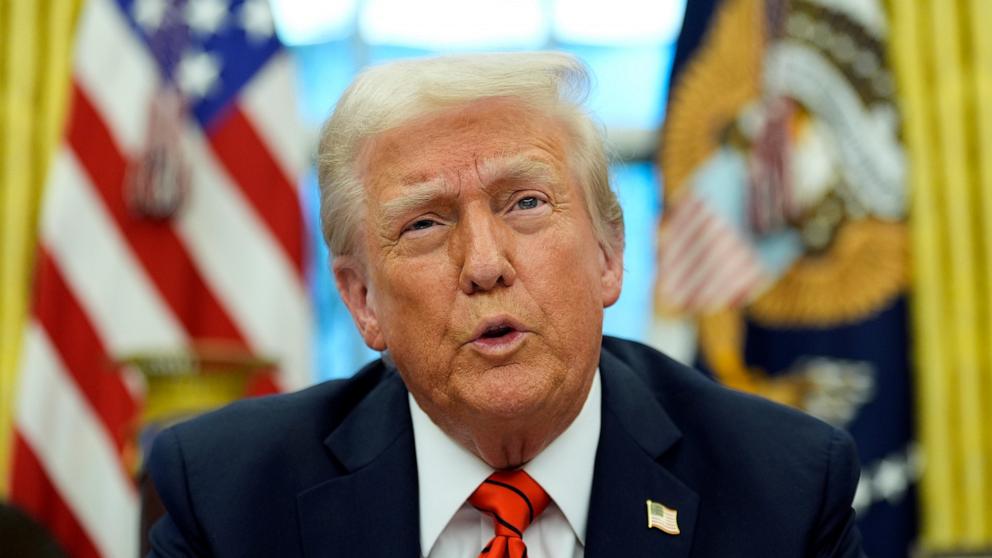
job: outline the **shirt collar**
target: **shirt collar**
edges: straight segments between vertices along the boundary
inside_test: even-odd
[[[420,539],[423,555],[428,555],[436,541],[453,516],[472,493],[494,470],[479,458],[454,441],[438,427],[409,394],[408,398],[414,434],[419,487]],[[595,457],[600,432],[601,412],[601,391],[599,370],[597,368],[589,394],[579,414],[568,428],[523,468],[547,491],[564,515],[580,542],[584,544]]]
[[[595,457],[600,434],[602,401],[599,369],[597,369],[589,394],[579,414],[569,427],[538,455],[524,467],[525,471],[541,485],[564,514],[581,544],[585,545],[586,525],[594,471]]]

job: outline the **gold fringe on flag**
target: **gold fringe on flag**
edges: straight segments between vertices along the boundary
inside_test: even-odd
[[[912,287],[918,426],[925,467],[921,485],[922,545],[928,551],[992,549],[992,35],[987,31],[992,18],[992,3],[987,0],[890,0],[893,57],[905,123],[906,142],[910,153]]]
[[[46,171],[61,134],[70,77],[70,55],[73,31],[82,0],[55,0],[39,2],[31,0],[0,0],[0,500],[8,493],[12,423],[11,410],[23,328],[29,298],[38,214]]]

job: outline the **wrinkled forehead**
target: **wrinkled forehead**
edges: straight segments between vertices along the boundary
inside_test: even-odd
[[[436,173],[446,168],[467,168],[488,160],[498,160],[529,155],[533,158],[546,160],[549,164],[564,163],[568,146],[564,127],[554,114],[511,98],[486,98],[464,104],[436,110],[418,116],[400,125],[366,139],[359,152],[357,167],[363,183],[379,180],[407,183],[427,181],[436,178]]]

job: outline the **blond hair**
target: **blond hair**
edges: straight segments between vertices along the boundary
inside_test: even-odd
[[[490,97],[510,97],[536,109],[548,111],[559,118],[570,135],[569,165],[582,187],[597,238],[612,255],[623,250],[623,220],[620,205],[609,183],[608,164],[602,131],[581,106],[589,92],[589,75],[584,65],[573,56],[554,52],[482,54],[404,60],[369,68],[360,74],[344,93],[322,130],[318,150],[318,174],[320,187],[322,232],[332,255],[354,254],[357,246],[357,232],[364,216],[364,192],[355,164],[364,140],[424,114]]]

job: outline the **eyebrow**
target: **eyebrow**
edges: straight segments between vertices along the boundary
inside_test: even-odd
[[[545,161],[524,155],[492,157],[481,161],[476,168],[484,188],[502,181],[527,182],[550,182],[556,175],[554,167]],[[426,206],[443,195],[448,188],[444,177],[440,177],[408,183],[403,186],[404,194],[382,204],[383,223],[391,223],[415,209]]]
[[[387,201],[382,204],[381,212],[384,223],[388,224],[393,222],[414,209],[425,206],[438,197],[445,189],[445,183],[443,179],[439,178],[404,185],[404,194],[396,198]]]
[[[483,184],[490,185],[502,181],[533,182],[548,182],[556,176],[555,169],[546,161],[522,154],[507,156],[499,156],[483,160],[478,166],[478,173]]]

